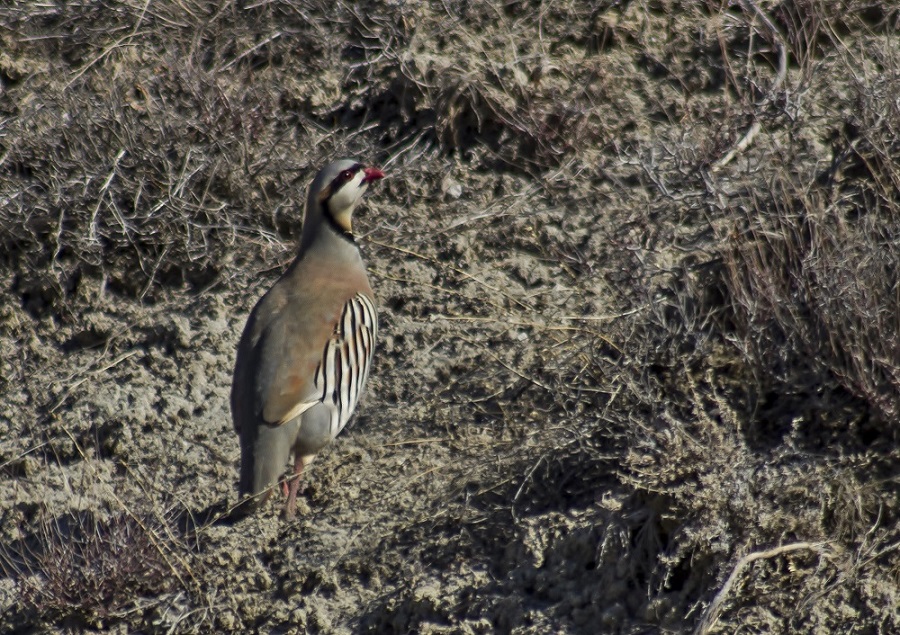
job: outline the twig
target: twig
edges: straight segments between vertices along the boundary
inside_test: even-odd
[[[227,70],[244,58],[278,38],[281,37],[282,33],[276,31],[275,33],[242,53],[225,65],[216,71],[220,73]]]
[[[48,445],[50,443],[46,441],[35,446],[30,448],[19,454],[0,464],[0,471],[1,471],[14,462],[22,459],[26,456]]]
[[[777,547],[764,551],[758,551],[745,555],[737,562],[728,578],[708,607],[694,632],[695,635],[704,635],[709,632],[718,620],[722,605],[737,580],[750,563],[760,559],[769,559],[790,552],[804,550],[824,551],[828,542],[798,542]]]
[[[89,372],[83,377],[66,388],[62,395],[53,406],[49,409],[49,413],[53,413],[61,407],[76,388],[92,377],[94,377],[114,367],[129,358],[139,353],[139,350],[133,349],[119,356],[104,366],[95,370]]]
[[[71,80],[66,84],[65,89],[67,90],[83,75],[93,66],[118,48],[124,45],[127,41],[145,34],[142,32],[133,31],[133,32],[119,39],[114,42],[86,64],[72,76]],[[129,44],[129,46],[138,46],[134,45]]]
[[[740,0],[744,8],[756,14],[762,21],[769,31],[778,49],[779,54],[778,73],[770,89],[770,94],[778,90],[785,80],[787,69],[787,52],[784,38],[770,18],[757,6],[753,0]],[[738,143],[723,157],[713,164],[711,172],[718,172],[734,159],[737,154],[747,148],[753,141],[761,129],[761,125],[757,119],[751,126]]]
[[[746,133],[734,147],[723,157],[713,165],[712,172],[718,172],[734,159],[736,155],[746,149],[753,141],[755,137],[759,132],[761,128],[759,121],[754,121]]]
[[[441,268],[450,270],[466,279],[471,280],[496,294],[504,297],[511,302],[526,310],[533,310],[531,306],[520,300],[515,298],[498,288],[493,286],[473,275],[456,267],[443,265],[435,258],[401,247],[370,238],[368,241],[379,246],[397,251],[434,264]]]
[[[89,235],[89,240],[93,243],[99,242],[97,236],[97,217],[104,198],[118,170],[119,163],[126,153],[126,150],[122,147],[113,160],[112,166],[109,173],[100,188],[97,198],[97,202],[93,210],[91,217]]]
[[[443,437],[433,437],[429,438],[421,438],[385,443],[379,447],[394,447],[408,445],[414,445],[436,443],[446,443],[447,439]]]

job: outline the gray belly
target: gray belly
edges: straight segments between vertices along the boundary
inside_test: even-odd
[[[319,403],[302,414],[300,424],[293,447],[295,454],[301,456],[306,456],[315,454],[333,440],[339,430],[332,430],[332,418],[329,410],[325,404]]]

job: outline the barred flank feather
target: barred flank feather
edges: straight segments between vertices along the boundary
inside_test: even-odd
[[[341,317],[325,348],[322,359],[315,373],[315,384],[323,402],[330,411],[332,436],[337,436],[352,415],[361,396],[369,373],[377,330],[377,317],[374,305],[368,297],[362,294],[358,294],[346,303]]]

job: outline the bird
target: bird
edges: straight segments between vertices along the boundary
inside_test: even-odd
[[[281,481],[286,500],[284,516],[293,518],[303,469],[343,430],[360,400],[370,372],[378,326],[375,299],[352,227],[353,214],[368,187],[385,176],[381,170],[348,158],[329,163],[319,171],[309,186],[298,254],[284,273],[260,299],[250,313],[238,345],[230,397],[234,429],[239,436],[241,451],[238,509],[255,510],[271,495],[293,455],[293,470],[287,481]]]

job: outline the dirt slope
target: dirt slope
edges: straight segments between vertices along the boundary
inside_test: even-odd
[[[900,633],[897,419],[900,414],[900,202],[899,15],[891,3],[393,2],[126,0],[119,2],[47,2],[0,8],[0,615],[3,632],[537,633]],[[355,224],[379,303],[380,334],[373,375],[356,420],[312,465],[296,521],[281,520],[277,506],[235,523],[221,517],[236,500],[238,449],[227,404],[236,345],[248,311],[293,257],[306,187],[319,165],[349,155],[383,166],[389,177],[373,188]]]

